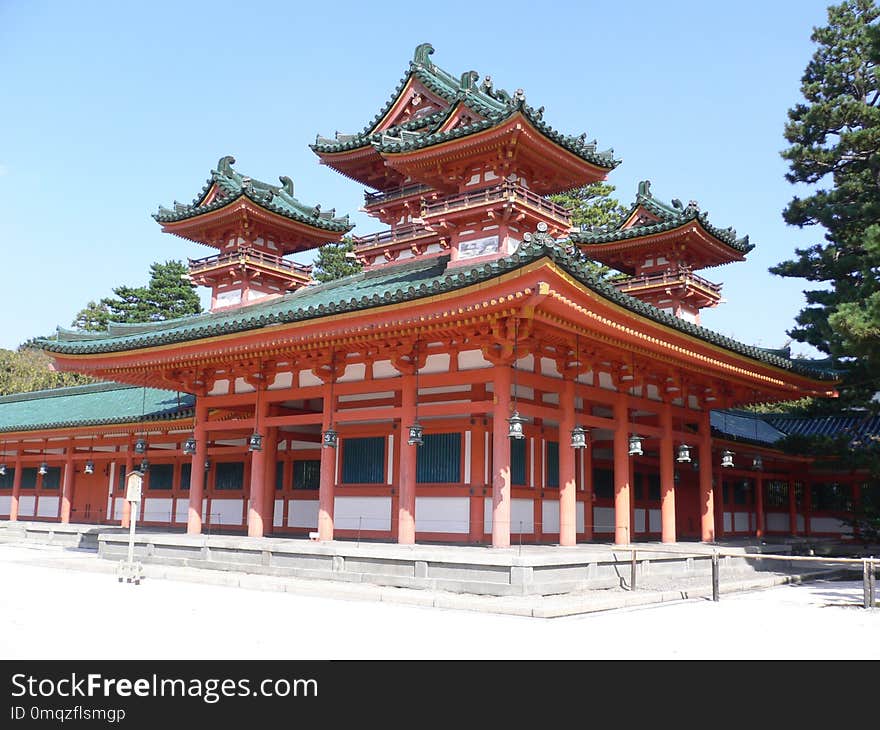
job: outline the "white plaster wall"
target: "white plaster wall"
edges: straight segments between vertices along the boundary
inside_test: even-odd
[[[347,365],[345,371],[341,377],[339,377],[337,382],[347,382],[356,381],[358,382],[363,380],[365,376],[365,363],[356,363],[354,364]]]
[[[308,369],[299,370],[299,387],[318,386],[323,385],[323,382]]]
[[[337,529],[355,530],[359,529],[368,530],[391,531],[391,497],[336,497],[334,511],[334,524]]]
[[[731,513],[725,512],[723,515],[723,528],[726,534],[727,533],[732,531],[731,524],[732,517]]]
[[[737,512],[734,515],[734,532],[747,532],[749,529],[749,513]]]
[[[114,516],[114,520],[118,521],[121,520],[124,500],[120,497],[116,497],[114,500],[114,510],[113,514]]]
[[[852,529],[836,518],[820,517],[813,517],[811,520],[811,531],[815,533],[831,533],[852,534]]]
[[[556,500],[542,500],[542,533],[559,533],[560,529],[560,517],[559,502]]]
[[[373,379],[382,379],[400,376],[398,372],[393,366],[389,360],[380,360],[373,363]]]
[[[805,532],[805,519],[803,515],[798,514],[796,523],[798,532]]]
[[[466,350],[458,353],[458,364],[459,370],[479,369],[492,367],[491,363],[484,358],[480,350]]]
[[[609,507],[594,507],[594,532],[614,533],[615,529],[615,518],[614,509]]]
[[[530,499],[513,499],[511,502],[511,525],[510,534],[530,533],[534,533],[534,502]],[[484,499],[484,533],[488,534],[492,534],[493,512],[493,502],[491,496]]]
[[[789,515],[781,513],[768,513],[765,515],[766,521],[766,531],[783,532],[787,532],[789,529]]]
[[[51,496],[41,495],[37,507],[38,510],[37,517],[57,517],[59,513],[59,497],[55,496]]]
[[[225,395],[229,393],[230,385],[228,378],[221,380],[217,380],[212,388],[207,395]]]
[[[145,502],[145,508],[143,518],[146,521],[163,522],[171,522],[172,516],[173,500],[170,498],[157,498],[149,497]]]
[[[11,495],[0,496],[0,515],[9,516],[11,509]]]
[[[318,525],[319,500],[290,500],[288,503],[288,526],[295,527],[316,529]]]
[[[210,507],[211,514],[210,521],[212,525],[242,525],[243,503],[243,499],[212,499]]]
[[[273,516],[273,526],[278,527],[282,526],[283,522],[284,499],[274,499]]]
[[[176,500],[175,517],[175,522],[180,523],[186,523],[188,520],[188,509],[189,503],[188,498],[180,498]]]
[[[661,532],[662,527],[661,510],[657,509],[651,509],[648,511],[648,515],[649,525],[648,523],[649,532],[653,532],[657,533]]]
[[[19,501],[19,516],[22,517],[26,516],[33,517],[34,515],[35,499],[35,495],[32,494],[28,495],[21,495]]]
[[[585,504],[582,502],[577,502],[576,507],[576,531],[579,533],[583,533],[585,529]]]
[[[276,376],[273,382],[268,387],[269,390],[287,389],[292,387],[293,375],[291,372],[279,372]]]
[[[450,356],[447,352],[446,354],[437,354],[429,355],[426,359],[425,366],[420,371],[421,374],[444,373],[449,370]]]
[[[468,497],[417,497],[415,511],[417,532],[454,533],[462,533],[467,534],[469,530],[469,517],[470,509]]]
[[[251,384],[247,383],[245,379],[241,377],[235,379],[234,386],[235,393],[246,393],[255,392],[255,388]]]

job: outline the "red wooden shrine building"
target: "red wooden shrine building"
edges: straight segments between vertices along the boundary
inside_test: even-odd
[[[191,280],[212,290],[212,311],[178,320],[111,327],[100,334],[64,331],[41,344],[59,368],[93,375],[101,384],[0,398],[0,514],[19,519],[125,523],[124,474],[143,470],[146,488],[140,520],[189,530],[246,530],[250,536],[317,533],[319,540],[350,537],[508,545],[511,539],[572,545],[578,541],[680,540],[752,535],[841,535],[847,529],[839,518],[863,497],[860,474],[823,474],[812,461],[783,454],[773,442],[804,425],[794,420],[762,418],[735,409],[746,404],[834,396],[835,374],[781,352],[745,345],[699,326],[701,308],[718,305],[721,287],[694,272],[744,259],[752,245],[730,228],[715,227],[695,203],[661,202],[644,181],[627,216],[611,229],[573,231],[568,211],[545,197],[603,179],[619,162],[592,142],[553,130],[520,91],[510,94],[470,71],[456,78],[433,64],[431,46],[422,44],[389,102],[360,133],[317,139],[312,148],[322,163],[366,187],[365,210],[388,228],[354,240],[362,272],[321,285],[291,256],[340,239],[352,229],[347,217],[300,202],[288,177],[272,185],[243,175],[224,156],[193,204],[158,209],[162,230],[217,249],[210,257],[190,261]],[[601,262],[626,275],[611,281],[597,276],[593,262]]]

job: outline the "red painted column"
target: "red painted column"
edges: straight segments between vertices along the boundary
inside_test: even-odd
[[[662,431],[660,443],[660,476],[661,498],[661,543],[675,543],[677,538],[676,531],[675,489],[674,474],[674,446],[672,434],[672,404],[668,402],[663,404],[660,414],[660,424]]]
[[[265,487],[267,468],[266,464],[267,460],[268,440],[263,428],[269,405],[263,401],[256,406],[255,411],[254,433],[263,433],[264,439],[262,450],[251,451],[251,465],[249,499],[247,520],[249,537],[263,537],[264,531]],[[259,394],[262,384],[258,383],[255,399],[260,402]]]
[[[319,506],[318,526],[319,540],[324,541],[333,540],[334,534],[335,471],[336,467],[336,448],[329,448],[322,445],[320,469]],[[331,394],[331,384],[327,383],[323,388],[323,413],[322,432],[328,430],[332,424],[335,405],[332,401]]]
[[[619,393],[614,402],[614,411],[615,427],[613,441],[613,455],[615,525],[615,544],[627,544],[631,542],[631,513],[629,439],[629,420],[627,398],[625,394]]]
[[[187,534],[202,534],[202,509],[205,480],[205,464],[208,453],[208,433],[205,425],[207,421],[208,408],[205,398],[201,396],[197,396],[196,400],[194,422],[194,437],[196,441],[196,448],[192,458],[187,525]]]
[[[713,542],[715,537],[714,498],[712,484],[712,455],[710,417],[710,411],[706,410],[701,416],[699,431],[699,459],[700,463],[699,478],[699,500],[701,515],[701,541],[706,542]]]
[[[73,454],[73,447],[68,447],[64,470],[62,488],[60,511],[60,522],[66,524],[70,522],[71,506],[74,477],[74,466],[72,458]]]
[[[20,493],[22,474],[22,465],[19,457],[15,462],[15,472],[13,478],[13,484],[10,511],[10,521],[17,521],[18,519]]]
[[[510,415],[511,371],[508,366],[496,366],[494,370],[494,392],[495,400],[493,414],[493,436],[492,440],[493,456],[492,476],[493,500],[492,547],[510,547],[511,515],[511,454],[508,419]]]
[[[756,515],[756,538],[764,537],[765,525],[763,491],[763,475],[759,473],[756,477],[755,495]]]
[[[484,538],[484,496],[486,489],[485,478],[485,432],[482,414],[472,418],[471,439],[471,462],[470,529],[469,540],[474,543],[482,542]]]
[[[588,441],[587,447],[582,450],[584,465],[584,539],[591,542],[594,538],[593,526],[594,524],[593,515],[593,501],[594,497],[593,484],[593,443]]]
[[[401,413],[399,479],[398,536],[398,544],[415,544],[415,511],[417,446],[408,444],[408,428],[416,419],[416,406],[415,375],[405,373],[402,377],[401,400]]]
[[[560,526],[559,541],[561,546],[572,546],[576,544],[577,523],[576,516],[576,488],[575,451],[570,444],[571,432],[575,425],[575,389],[573,381],[564,381],[560,403],[560,418],[558,444],[559,462],[559,506]]]
[[[123,483],[122,504],[122,513],[120,523],[121,527],[127,528],[130,524],[131,512],[131,504],[125,498],[125,483]],[[132,473],[134,458],[132,451],[133,445],[129,442],[126,454],[126,478]]]
[[[274,518],[276,495],[277,497],[275,486],[277,477],[278,443],[278,428],[270,428],[265,441],[266,459],[266,472],[264,486],[263,511],[262,518],[265,532],[270,533],[274,531]]]
[[[789,528],[790,534],[793,537],[797,535],[797,516],[795,492],[795,482],[792,478],[787,481],[788,489]]]

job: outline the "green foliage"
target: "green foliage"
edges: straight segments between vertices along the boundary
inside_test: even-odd
[[[7,350],[0,350],[0,395],[5,395],[74,385],[93,382],[89,377],[80,374],[54,371],[51,365],[51,358],[41,351],[22,346],[15,351]]]
[[[593,227],[616,224],[626,214],[627,210],[612,194],[615,190],[615,186],[602,182],[597,182],[567,192],[548,196],[549,200],[570,210],[573,228],[588,227]]]
[[[329,243],[319,248],[313,273],[314,278],[321,282],[327,282],[345,277],[360,271],[362,267],[355,257],[353,239],[345,236],[339,243]]]
[[[823,286],[805,292],[807,306],[796,317],[797,326],[788,333],[798,341],[808,343],[847,367],[848,373],[842,390],[843,404],[865,404],[880,387],[880,259],[880,70],[880,33],[876,24],[880,11],[871,0],[847,0],[828,9],[828,26],[815,29],[811,37],[818,46],[802,77],[801,90],[806,101],[789,110],[784,134],[790,145],[781,155],[789,162],[788,181],[812,186],[811,195],[793,198],[782,214],[787,223],[801,227],[820,226],[825,230],[825,242],[794,251],[796,256],[769,269],[773,274],[803,279]]]
[[[108,322],[132,323],[162,321],[200,313],[202,309],[194,285],[187,279],[187,267],[180,261],[167,261],[163,263],[155,262],[150,266],[150,279],[147,286],[133,287],[122,285],[113,288],[114,297],[103,298],[99,302],[91,301],[75,317],[71,326],[86,331],[106,331]]]
[[[615,186],[602,182],[596,182],[570,191],[548,196],[550,201],[569,209],[573,228],[586,228],[616,225],[628,211],[612,194],[615,190]],[[619,277],[619,273],[602,264],[591,262],[594,273],[599,276],[609,278]]]

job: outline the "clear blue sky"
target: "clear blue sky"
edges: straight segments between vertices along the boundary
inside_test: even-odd
[[[804,282],[771,276],[766,269],[822,237],[822,231],[786,227],[780,213],[797,189],[784,180],[783,129],[787,109],[800,100],[800,77],[814,49],[809,37],[813,26],[825,25],[827,2],[815,0],[745,0],[739,3],[679,2],[454,2],[225,2],[55,2],[0,0],[0,239],[4,303],[0,347],[13,348],[23,340],[66,327],[88,300],[108,296],[116,284],[146,284],[150,262],[208,255],[211,250],[163,233],[150,216],[160,204],[193,200],[221,155],[234,154],[239,171],[270,182],[289,174],[301,201],[352,214],[360,236],[383,227],[362,214],[363,187],[320,165],[308,146],[319,133],[360,131],[382,107],[405,72],[416,44],[429,41],[437,49],[431,60],[456,75],[473,68],[507,90],[523,87],[529,104],[546,107],[544,119],[562,133],[586,133],[624,161],[609,177],[624,205],[631,203],[639,180],[650,179],[656,197],[698,201],[714,224],[749,234],[756,247],[745,262],[704,272],[723,283],[727,303],[704,312],[703,325],[745,342],[767,347],[782,347],[803,303]],[[813,357],[816,352],[796,344],[795,351]]]

